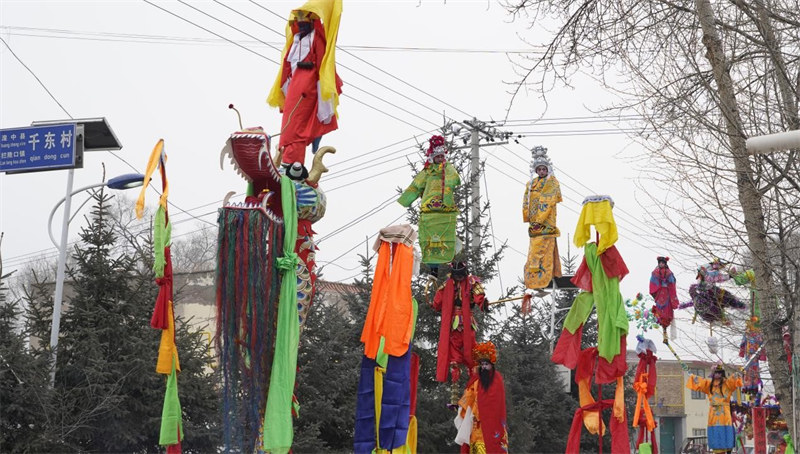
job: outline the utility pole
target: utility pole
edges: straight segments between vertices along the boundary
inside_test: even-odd
[[[477,250],[480,246],[481,238],[480,213],[480,139],[478,128],[473,127],[471,134],[470,171],[471,192],[470,199],[470,214],[469,219],[473,222],[471,236],[471,244],[470,245],[473,250]],[[477,125],[477,119],[473,117],[472,125]]]
[[[481,230],[480,215],[481,209],[480,196],[480,151],[481,147],[509,144],[508,139],[512,137],[513,133],[499,130],[494,126],[474,118],[470,120],[466,120],[451,126],[453,134],[464,142],[465,146],[456,149],[470,148],[470,174],[469,178],[471,184],[468,223],[471,227],[466,230],[465,246],[476,251],[481,245]],[[482,138],[490,143],[480,144]],[[502,140],[496,143],[495,139]],[[470,145],[466,146],[468,140]]]

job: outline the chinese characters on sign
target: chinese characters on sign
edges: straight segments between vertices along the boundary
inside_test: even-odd
[[[75,166],[76,153],[76,126],[71,124],[6,129],[0,130],[0,172],[18,172],[70,168]]]

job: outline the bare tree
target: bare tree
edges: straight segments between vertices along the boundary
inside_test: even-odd
[[[654,183],[667,191],[665,196],[649,191],[652,222],[670,227],[659,233],[681,241],[707,258],[718,256],[741,264],[749,257],[755,274],[762,309],[769,369],[790,428],[799,427],[798,416],[793,414],[791,378],[782,343],[782,327],[788,326],[792,334],[794,351],[800,351],[800,314],[798,308],[798,224],[800,217],[800,167],[797,149],[774,155],[749,155],[744,144],[749,136],[799,129],[798,104],[800,97],[800,3],[796,0],[721,1],[699,0],[518,0],[505,3],[514,18],[530,21],[532,28],[540,19],[557,20],[557,28],[541,56],[518,61],[521,79],[515,90],[533,89],[545,96],[556,83],[569,84],[577,70],[589,74],[618,95],[621,102],[607,108],[610,112],[639,114],[637,139],[648,152],[644,164],[647,187]]]

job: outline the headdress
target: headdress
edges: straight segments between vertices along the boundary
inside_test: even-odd
[[[472,353],[474,361],[478,362],[482,360],[489,360],[492,364],[496,363],[497,355],[495,346],[492,342],[488,341],[487,342],[479,343],[474,347]]]
[[[456,261],[451,264],[451,276],[455,279],[462,279],[466,277],[468,273],[467,263],[463,261]]]
[[[548,175],[553,175],[553,168],[552,163],[550,159],[547,154],[547,148],[540,146],[535,146],[531,151],[532,159],[530,167],[531,178],[535,178],[537,176],[536,172],[536,168],[540,166],[545,166],[548,171]]]
[[[713,374],[713,373],[720,372],[724,375],[725,375],[725,371],[723,365],[718,363],[714,368],[712,371],[712,376]]]
[[[658,256],[660,257],[657,257],[657,262],[661,263],[662,262],[666,264],[669,260],[669,257],[662,256]]]
[[[429,140],[429,146],[426,152],[426,164],[432,163],[435,156],[442,155],[447,155],[448,151],[446,143],[444,137],[439,135],[433,135]]]

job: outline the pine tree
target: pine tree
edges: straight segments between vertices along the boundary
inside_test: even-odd
[[[2,260],[0,260],[0,452],[36,452],[44,449],[41,435],[48,389],[47,362],[33,355],[27,345],[26,335],[21,328],[21,309],[18,301],[8,298],[8,289],[6,282],[11,273],[3,275]]]
[[[152,257],[126,253],[140,248],[121,248],[108,209],[109,198],[101,191],[94,196],[95,202],[87,227],[80,232],[81,243],[73,251],[75,266],[66,270],[72,292],[65,301],[58,348],[56,376],[47,428],[50,451],[140,452],[157,450],[165,382],[164,377],[154,372],[161,331],[150,328],[149,322],[157,292],[151,267],[141,265],[142,260],[152,264]],[[215,450],[218,442],[218,395],[210,372],[207,345],[201,333],[193,333],[179,318],[176,322],[176,338],[182,369],[178,377],[180,397],[184,411],[185,452],[206,452]],[[31,333],[40,339],[48,338],[42,331],[50,314],[44,309],[50,298],[30,300],[31,316],[28,325],[38,329]],[[42,297],[33,285],[32,297]],[[39,350],[42,355],[49,355],[48,347]]]

